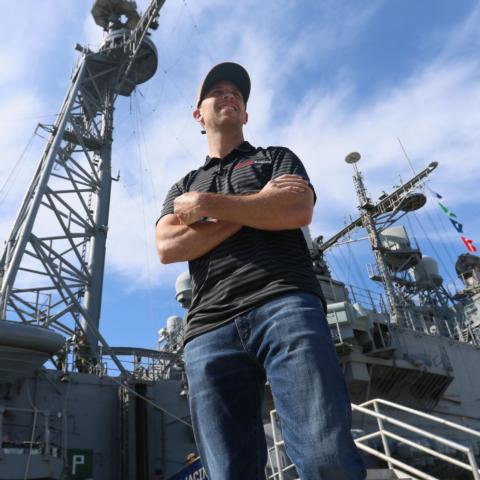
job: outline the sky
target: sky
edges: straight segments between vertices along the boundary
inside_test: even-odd
[[[175,299],[175,279],[188,265],[160,265],[154,249],[154,225],[169,187],[186,173],[202,164],[207,153],[206,142],[191,114],[201,79],[214,64],[224,61],[240,62],[249,72],[253,82],[244,137],[256,146],[285,145],[297,153],[305,165],[318,196],[311,228],[312,236],[330,237],[358,214],[351,167],[343,161],[348,152],[357,151],[362,155],[359,165],[373,201],[384,191],[389,192],[434,160],[440,164],[429,178],[428,187],[442,195],[445,204],[463,224],[466,235],[480,245],[480,227],[478,219],[480,171],[478,167],[480,147],[480,2],[476,0],[367,0],[275,0],[230,2],[219,0],[165,0],[157,30],[150,36],[158,48],[159,66],[156,75],[128,98],[120,98],[116,104],[112,170],[120,173],[120,182],[113,183],[101,323],[102,333],[112,346],[128,345],[155,348],[157,333],[170,315],[183,315]],[[75,43],[97,48],[104,34],[90,16],[91,0],[41,0],[25,0],[4,6],[0,22],[5,40],[0,46],[0,242],[8,238],[17,210],[34,172],[45,139],[33,134],[38,123],[53,123],[68,88],[72,70],[78,59]],[[424,208],[404,222],[411,238],[416,240],[425,254],[435,257],[447,285],[455,283],[454,261],[466,248],[432,196]],[[332,249],[327,257],[335,277],[366,288],[374,288],[367,278],[365,263],[373,261],[366,241]],[[138,7],[143,12],[149,1],[138,0]],[[408,163],[399,140],[410,158]]]

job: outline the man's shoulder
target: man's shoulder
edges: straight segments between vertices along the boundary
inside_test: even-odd
[[[199,168],[190,171],[176,182],[175,181],[174,186],[178,186],[183,187],[189,184],[191,181],[202,167],[201,165]]]
[[[258,146],[260,147],[254,147],[257,154],[262,154],[268,157],[276,158],[287,154],[293,154],[292,150],[287,147],[283,146],[270,146],[264,147]]]
[[[293,160],[299,160],[298,156],[289,148],[284,146],[270,146],[262,148],[262,150],[266,156],[275,160],[281,161],[286,159]]]

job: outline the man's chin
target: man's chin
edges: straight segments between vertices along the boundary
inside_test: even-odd
[[[217,120],[216,124],[217,128],[240,129],[242,128],[243,124],[238,118],[238,117],[229,116],[225,115],[226,116],[222,116]]]

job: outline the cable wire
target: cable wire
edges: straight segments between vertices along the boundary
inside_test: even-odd
[[[455,285],[455,281],[451,275],[448,269],[443,262],[442,257],[438,252],[430,238],[427,234],[422,224],[418,219],[414,211],[414,217],[417,221],[421,229],[431,246],[433,251],[434,251],[438,261],[442,267],[442,268],[448,276],[453,284]],[[396,137],[399,143],[403,153],[414,175],[416,175],[416,172],[413,166],[412,162],[405,149],[399,137]],[[440,234],[427,209],[425,209],[425,214],[431,225],[437,235],[440,240],[442,235]],[[444,242],[440,242],[448,257],[450,257],[450,254]],[[455,259],[449,258],[452,263],[455,263]]]
[[[348,262],[344,252],[343,252],[341,247],[338,247],[339,254],[343,258],[341,259],[343,264],[346,265],[346,269],[347,273],[346,277],[347,281],[347,284],[352,284],[352,280],[353,280],[351,273],[351,271],[352,271],[350,262]]]
[[[415,212],[412,212],[413,216],[418,224],[423,234],[430,246],[442,268],[446,273],[449,277],[452,283],[455,284],[455,281],[449,272],[449,271],[445,266],[442,260],[442,258],[426,231],[422,223]]]
[[[4,183],[0,189],[0,205],[4,202],[11,188],[15,183],[14,181],[23,166],[22,162],[31,146],[36,135],[37,135],[38,125],[37,126],[32,134],[23,150],[20,155],[18,159],[13,166]]]
[[[127,383],[112,376],[108,376],[109,379],[128,390],[131,393],[139,398],[140,398],[150,405],[155,409],[160,411],[173,418],[183,424],[191,428],[193,428],[192,424],[161,406],[149,398],[140,394],[130,387]],[[93,362],[89,361],[85,359],[87,364],[92,368],[96,367]]]
[[[153,407],[157,410],[161,411],[167,415],[171,417],[185,425],[191,428],[193,428],[192,424],[181,418],[157,404],[147,397],[140,394],[133,389],[125,383],[113,377],[108,377],[116,383],[125,388],[130,392],[136,396],[140,398]]]
[[[200,39],[203,43],[207,54],[212,64],[214,63],[214,60],[207,43],[204,38],[198,27],[198,25],[188,5],[186,0],[182,0],[186,8],[192,22],[194,28],[198,35]]]
[[[145,166],[146,171],[149,173],[148,177],[150,181],[150,186],[155,199],[157,206],[159,203],[159,199],[158,190],[153,177],[147,149],[147,143],[145,133],[145,129],[143,119],[144,115],[142,111],[140,102],[138,97],[135,98],[136,103],[137,113],[137,120],[139,132],[140,140],[142,144],[144,152],[143,159]]]
[[[30,442],[29,452],[26,463],[24,475],[24,480],[27,480],[29,471],[32,454],[33,446],[37,421],[38,414],[38,410],[35,406],[34,411],[34,416],[31,435]]]
[[[356,257],[352,251],[351,242],[347,242],[347,247],[349,254],[353,261],[354,267],[359,280],[362,287],[367,290],[369,288],[368,287],[365,282],[365,275],[362,271]]]
[[[152,290],[153,284],[150,257],[149,251],[150,251],[147,238],[147,223],[145,190],[144,171],[148,171],[145,167],[144,162],[144,153],[145,143],[142,144],[142,126],[140,122],[140,113],[138,101],[138,96],[135,95],[133,103],[134,109],[134,116],[137,134],[136,141],[139,162],[140,178],[140,187],[144,234],[144,244],[147,281],[149,285],[148,292],[148,298],[150,322],[152,328],[155,329],[155,318],[153,305]],[[154,188],[153,179],[152,181],[152,187]]]

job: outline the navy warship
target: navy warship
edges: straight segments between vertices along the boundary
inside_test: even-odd
[[[149,33],[159,27],[159,14],[165,0],[152,0],[144,14],[138,14],[135,2],[128,0],[95,0],[92,10],[94,21],[107,32],[98,51],[77,44],[80,57],[72,73],[70,85],[54,124],[41,126],[47,135],[46,144],[3,250],[0,263],[0,480],[38,479],[152,480],[195,480],[207,478],[197,452],[189,418],[188,393],[182,358],[184,319],[173,315],[159,332],[157,349],[109,345],[99,328],[112,178],[113,111],[118,96],[129,97],[137,86],[149,80],[158,68],[158,55]],[[354,439],[365,457],[369,479],[480,479],[480,385],[477,365],[480,359],[480,260],[473,252],[461,255],[454,265],[463,287],[453,294],[445,285],[434,258],[423,255],[399,220],[426,205],[425,181],[438,167],[434,162],[390,193],[385,193],[375,202],[369,196],[360,167],[360,153],[347,154],[345,161],[353,167],[359,215],[330,239],[314,238],[304,229],[316,274],[328,302],[327,318],[352,399]],[[332,275],[327,252],[353,242],[360,231],[370,243],[374,261],[367,267],[372,289],[353,286]],[[269,447],[268,479],[293,479],[298,477],[283,447],[280,424],[267,383],[264,425]],[[176,299],[186,310],[191,300],[190,278],[186,271],[176,279]]]

